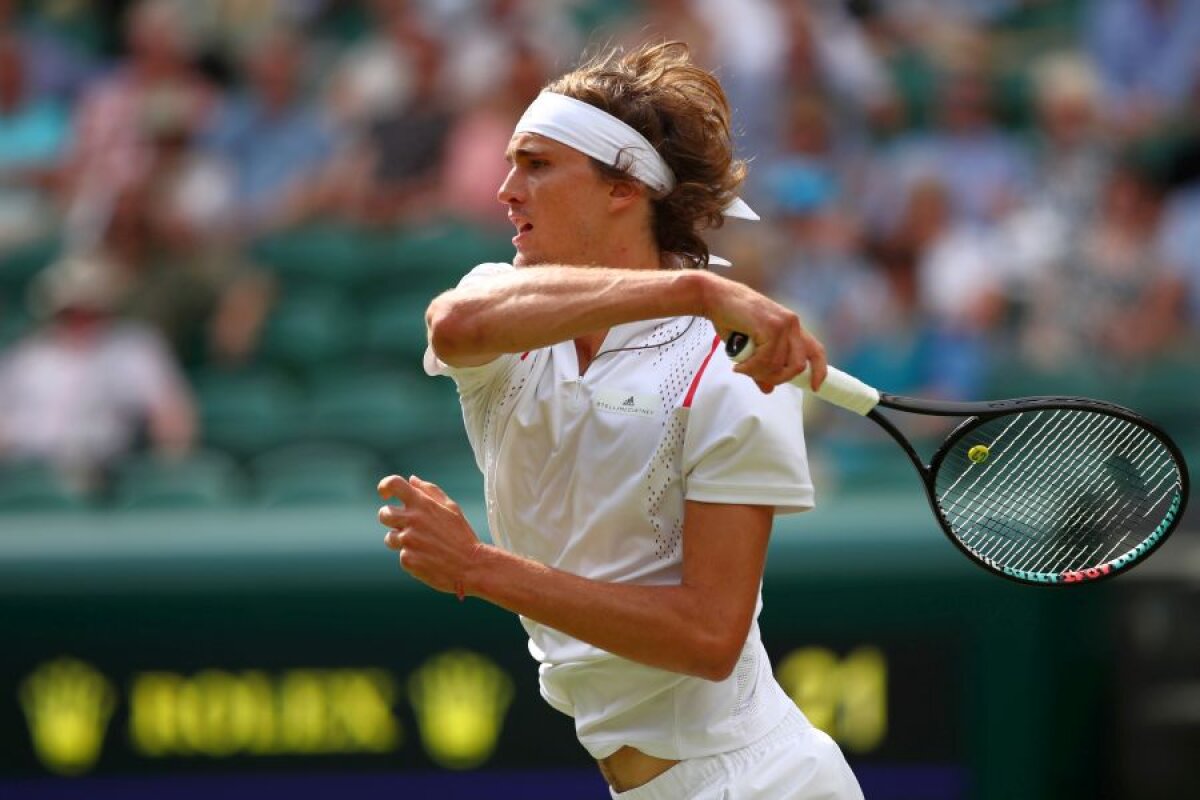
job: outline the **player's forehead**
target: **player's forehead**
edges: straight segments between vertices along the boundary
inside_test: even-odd
[[[510,163],[520,158],[555,156],[559,158],[573,158],[586,159],[585,155],[577,150],[543,135],[529,132],[518,132],[513,135],[506,150],[505,157]]]

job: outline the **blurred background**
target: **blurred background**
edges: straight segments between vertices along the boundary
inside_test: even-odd
[[[442,483],[484,531],[480,480],[466,445],[452,384],[420,373],[424,305],[478,262],[511,258],[510,229],[495,196],[513,123],[544,82],[603,45],[680,38],[721,77],[735,109],[739,153],[752,161],[745,197],[765,218],[713,232],[712,249],[736,262],[732,274],[798,309],[839,366],[895,393],[962,399],[1077,393],[1128,404],[1161,423],[1197,464],[1200,435],[1200,3],[1180,0],[155,0],[0,2],[0,797],[326,796],[580,798],[608,796],[566,718],[544,706],[516,619],[474,600],[461,605],[404,577],[382,545],[373,487],[384,473],[416,473]],[[1122,580],[1068,591],[1022,588],[973,569],[940,538],[907,460],[872,425],[814,406],[807,427],[821,508],[780,522],[769,559],[762,627],[781,682],[815,722],[839,739],[871,798],[1180,798],[1200,777],[1200,524],[1194,511],[1154,560]]]

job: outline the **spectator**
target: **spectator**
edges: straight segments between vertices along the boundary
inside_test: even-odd
[[[1098,213],[1071,243],[1060,262],[1037,283],[1036,302],[1024,342],[1027,355],[1043,367],[1054,368],[1101,353],[1104,362],[1129,364],[1162,354],[1179,330],[1183,304],[1183,286],[1163,261],[1159,244],[1165,192],[1144,169],[1128,163],[1115,171],[1105,185]]]
[[[370,27],[365,37],[342,54],[330,82],[328,95],[332,113],[340,125],[351,131],[369,125],[372,120],[394,113],[411,101],[417,69],[415,62],[423,51],[435,46],[434,34],[412,0],[373,0],[367,4],[370,15]]]
[[[451,55],[446,64],[449,87],[456,106],[468,110],[473,103],[486,102],[504,68],[514,57],[538,64],[539,72],[546,73],[567,68],[581,50],[581,35],[573,23],[569,6],[578,5],[577,0],[482,0],[482,2],[440,4],[448,13],[435,17],[436,34]]]
[[[1168,201],[1164,216],[1159,246],[1162,259],[1172,279],[1187,295],[1187,319],[1193,331],[1200,327],[1200,181],[1195,181],[1175,193]]]
[[[918,323],[916,350],[926,364],[915,368],[910,380],[921,383],[921,392],[951,399],[963,399],[977,395],[987,374],[992,342],[1005,307],[1006,287],[1003,265],[994,254],[989,232],[968,224],[955,216],[949,190],[934,178],[914,183],[905,202],[906,215],[894,236],[888,242],[885,252],[892,274],[896,291],[909,298]]]
[[[1049,205],[1071,223],[1091,215],[1113,165],[1114,156],[1112,142],[1101,124],[1099,86],[1094,72],[1082,57],[1071,53],[1049,55],[1034,65],[1033,74],[1036,113],[1035,138],[1035,179],[1031,196],[1034,202]]]
[[[780,265],[769,288],[771,295],[798,312],[807,324],[843,362],[871,342],[871,335],[893,304],[891,288],[881,274],[865,260],[856,219],[838,204],[837,184],[812,165],[797,160],[773,169],[768,182],[774,214],[779,220],[783,240],[778,257]]]
[[[1104,107],[1117,130],[1130,137],[1147,132],[1164,118],[1166,114],[1184,104],[1200,83],[1200,4],[1189,0],[1098,0],[1086,5],[1085,36],[1090,54],[1099,72],[1105,99]]]
[[[154,159],[154,143],[150,133],[157,128],[156,120],[162,116],[183,120],[187,129],[195,131],[205,120],[216,98],[213,89],[193,65],[189,34],[176,7],[167,0],[144,0],[131,9],[125,23],[129,55],[115,72],[85,92],[74,120],[74,145],[69,162],[72,234],[85,240],[101,228],[107,210],[117,192],[144,179]]]
[[[100,487],[105,469],[146,441],[152,449],[165,455],[181,455],[189,449],[195,436],[195,415],[189,388],[163,341],[152,328],[113,317],[115,295],[109,266],[95,258],[76,258],[57,263],[40,274],[34,286],[34,305],[45,321],[42,326],[15,344],[0,359],[0,457],[11,460],[43,460],[55,465],[74,486],[85,491]]]
[[[320,207],[322,175],[336,147],[332,124],[302,91],[308,55],[304,40],[290,32],[277,30],[247,50],[244,66],[245,88],[222,105],[203,138],[205,148],[223,160],[234,176],[232,212],[240,233],[251,235],[286,227],[305,219]]]
[[[50,235],[57,220],[51,189],[66,144],[69,127],[66,109],[55,100],[30,94],[24,49],[12,35],[0,35],[0,251],[6,246]]]
[[[941,77],[937,125],[933,131],[912,133],[902,138],[884,152],[878,166],[883,174],[883,184],[875,189],[876,212],[885,228],[903,214],[896,201],[909,196],[916,184],[934,180],[946,189],[955,221],[984,226],[993,224],[1020,204],[1028,194],[1032,174],[1032,166],[1028,151],[998,125],[992,109],[991,85],[988,76],[976,67],[956,67]]]
[[[1027,202],[1016,208],[1000,225],[998,249],[1005,253],[1005,262],[1014,279],[1014,299],[1025,305],[1038,278],[1064,257],[1067,247],[1093,217],[1114,162],[1114,144],[1100,121],[1099,86],[1088,61],[1073,53],[1054,53],[1036,63],[1032,71],[1036,116],[1032,139],[1035,172]]]
[[[830,0],[818,0],[802,4],[782,4],[789,44],[785,58],[788,83],[792,90],[805,90],[822,94],[845,106],[837,109],[850,123],[860,126],[865,118],[882,113],[895,102],[894,90],[881,57],[872,47],[865,31],[847,11],[843,3]]]
[[[94,77],[98,67],[94,54],[87,48],[45,25],[38,18],[38,11],[31,8],[23,9],[20,0],[0,0],[0,36],[12,37],[21,51],[26,92],[33,96],[65,104],[74,102],[86,84]],[[69,13],[81,18],[85,25],[92,22],[91,16],[98,12],[82,5]],[[61,18],[63,14],[60,9],[54,16]]]
[[[771,0],[747,0],[734,4],[713,0],[691,0],[696,16],[706,25],[710,38],[710,66],[721,71],[722,82],[738,117],[736,128],[738,157],[758,158],[771,155],[770,147],[776,143],[780,122],[777,110],[777,100],[782,90],[784,55],[788,46],[788,31],[779,5]]]
[[[496,154],[504,152],[516,123],[523,111],[537,95],[547,76],[547,68],[537,51],[521,42],[510,42],[508,53],[494,73],[492,86],[481,92],[477,100],[456,114],[447,136],[440,185],[442,207],[451,215],[484,227],[507,226],[507,221],[497,215],[496,189],[503,181],[509,166]]]
[[[273,301],[273,284],[243,259],[236,248],[226,247],[212,239],[196,236],[172,214],[171,205],[162,198],[160,186],[152,182],[128,188],[115,201],[112,216],[98,248],[111,269],[111,307],[114,312],[152,327],[166,341],[180,361],[189,366],[204,360],[237,363],[249,359],[256,347],[258,333]]]
[[[353,222],[368,225],[392,225],[439,213],[439,181],[454,115],[447,95],[443,69],[445,56],[442,44],[430,37],[409,41],[410,89],[403,103],[392,110],[381,110],[358,128],[358,148],[352,160],[343,167],[339,176],[341,200],[336,207]]]

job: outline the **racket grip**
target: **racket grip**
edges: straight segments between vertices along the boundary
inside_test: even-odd
[[[809,367],[791,379],[791,383],[825,401],[860,415],[867,415],[880,401],[879,391],[858,379],[832,366],[828,366],[826,377],[820,388],[814,391],[811,385],[812,374]],[[726,340],[726,352],[733,361],[740,363],[749,358],[755,348],[751,339],[744,334],[734,332]]]

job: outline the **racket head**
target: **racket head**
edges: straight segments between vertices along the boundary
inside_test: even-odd
[[[992,403],[989,411],[964,421],[947,437],[932,458],[924,476],[931,506],[944,532],[964,554],[991,572],[1024,584],[1051,586],[1092,582],[1128,572],[1163,544],[1182,519],[1191,486],[1184,456],[1169,436],[1153,423],[1126,408],[1087,399],[1049,398]]]

